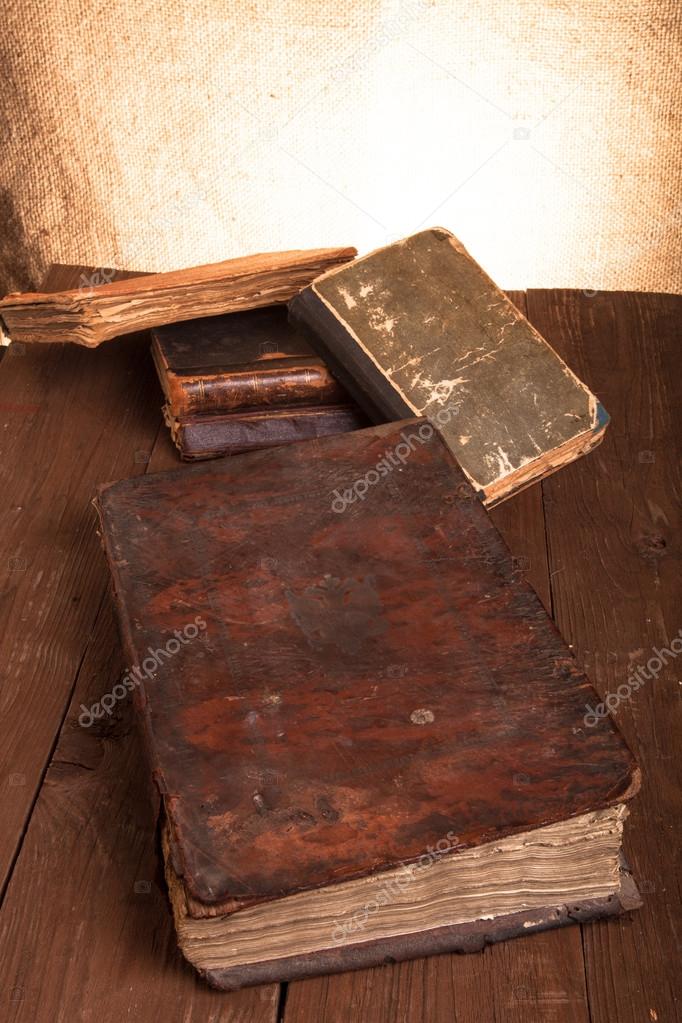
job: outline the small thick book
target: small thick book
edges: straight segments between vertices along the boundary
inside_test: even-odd
[[[159,326],[152,331],[152,353],[166,400],[164,415],[174,442],[185,460],[202,459],[349,431],[369,425],[366,416],[296,329],[289,323],[285,306],[281,305]]]
[[[355,248],[331,248],[258,254],[170,272],[134,276],[127,279],[94,284],[61,292],[9,294],[0,301],[0,343],[21,342],[70,342],[92,347],[119,335],[148,329],[161,324],[259,307],[287,301],[303,287],[326,270],[350,260],[357,254]]]
[[[592,449],[602,438],[609,418],[598,400],[574,374],[450,232],[433,227],[322,275],[290,302],[290,312],[333,371],[376,422],[422,414],[437,423],[468,479],[489,507]]]
[[[170,414],[174,418],[264,407],[287,407],[293,405],[336,405],[350,402],[348,393],[335,379],[325,364],[288,320],[286,306],[280,305],[160,326],[152,330],[152,353]]]
[[[639,786],[639,771],[610,717],[590,728],[585,712],[595,693],[529,585],[521,578],[503,541],[437,430],[425,419],[413,419],[104,486],[98,496],[99,515],[129,667],[117,698],[133,690],[164,812],[166,875],[180,946],[187,959],[214,985],[224,989],[362,967],[439,952],[476,950],[487,942],[634,908],[639,898],[619,854],[627,802]]]

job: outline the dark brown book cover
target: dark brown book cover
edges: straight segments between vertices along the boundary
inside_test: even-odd
[[[302,405],[338,405],[350,401],[346,391],[334,378],[325,364],[299,332],[288,322],[286,307],[281,305],[160,326],[152,330],[152,352],[171,415],[175,418],[263,407]]]
[[[602,437],[608,421],[606,411],[449,231],[434,227],[324,274],[290,301],[290,312],[336,375],[376,422],[423,414],[437,423],[465,474],[489,507],[593,448]]]
[[[97,500],[129,664],[138,668],[136,688],[154,773],[166,806],[173,866],[190,898],[207,907],[250,905],[409,864],[450,832],[457,836],[456,853],[622,802],[638,785],[633,759],[611,721],[587,728],[583,716],[595,693],[529,585],[516,572],[509,552],[439,433],[419,418],[102,487]],[[144,677],[149,657],[159,663]]]
[[[343,405],[325,405],[310,407],[293,405],[287,408],[272,408],[238,411],[227,414],[192,415],[173,418],[167,405],[164,414],[174,442],[184,460],[191,461],[230,455],[321,437],[334,435],[364,428],[368,425],[367,418],[355,403]]]

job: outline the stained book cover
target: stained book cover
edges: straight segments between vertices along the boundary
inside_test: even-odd
[[[286,308],[281,305],[160,326],[152,330],[152,351],[171,417],[176,418],[258,408],[349,404],[350,397],[300,333],[288,323]]]
[[[598,400],[573,373],[449,231],[433,227],[324,274],[290,301],[290,314],[335,373],[376,422],[418,414],[436,421],[466,476],[490,506],[587,452],[601,440],[609,418]]]
[[[249,950],[249,913],[279,912],[283,919],[265,932],[275,942],[292,920],[287,903],[416,863],[430,849],[446,849],[441,863],[455,865],[488,846],[519,858],[518,837],[542,828],[560,844],[571,821],[584,822],[583,844],[601,828],[611,855],[616,808],[636,791],[638,774],[631,755],[610,719],[588,728],[583,717],[595,694],[530,586],[519,576],[507,548],[442,438],[425,420],[414,419],[112,484],[101,489],[98,505],[128,661],[143,668],[150,651],[167,651],[154,671],[137,684],[138,708],[167,819],[168,875],[178,924],[192,948],[192,927],[244,924],[242,969],[226,969],[201,950],[192,961],[215,982],[225,987],[360,965],[462,945],[469,931],[411,924],[412,932],[430,932],[432,941],[394,932],[377,942],[349,941],[346,955],[328,938],[297,958],[276,949],[265,965],[261,939]],[[521,917],[503,891],[499,921],[470,932],[504,935],[569,921],[571,912],[548,909],[542,893],[524,902]],[[575,898],[574,913],[614,912],[620,895],[603,884],[595,901]]]

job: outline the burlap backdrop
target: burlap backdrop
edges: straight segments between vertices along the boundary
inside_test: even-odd
[[[500,283],[509,287],[543,286],[680,290],[682,275],[676,241],[681,220],[678,68],[682,9],[679,0],[357,0],[349,5],[312,0],[274,2],[151,0],[6,0],[2,38],[2,88],[0,290],[35,285],[49,260],[160,270],[267,249],[353,243],[364,251],[428,224],[442,224],[455,232]]]

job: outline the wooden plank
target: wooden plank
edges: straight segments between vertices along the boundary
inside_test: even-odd
[[[0,786],[3,826],[0,832],[0,890],[5,883],[70,698],[74,680],[107,585],[107,574],[98,550],[90,503],[99,482],[143,472],[160,425],[160,396],[145,338],[134,336],[92,352],[66,345],[11,346],[0,366],[0,480],[3,498],[0,533]],[[56,289],[68,282],[78,285],[80,271],[53,271],[45,285]]]
[[[408,1023],[429,1019],[429,1023],[468,1023],[475,1018],[478,1023],[528,1023],[536,1020],[545,1023],[589,1023],[580,928],[572,927],[488,947],[482,954],[441,956],[391,966],[292,983],[287,986],[284,1023],[353,1023],[356,1019]],[[519,571],[525,574],[549,610],[551,603],[541,484],[537,484],[492,511],[491,517],[504,536]],[[511,291],[510,298],[525,312],[524,293]],[[514,784],[532,784],[532,764],[526,776],[516,778]]]
[[[195,975],[178,952],[162,874],[157,834],[158,797],[150,779],[129,702],[119,704],[110,720],[85,729],[77,722],[81,710],[110,690],[123,673],[124,665],[110,598],[106,592],[89,637],[65,723],[33,812],[0,915],[0,971],[5,981],[0,997],[0,1018],[15,1022],[48,1019],[56,1023],[95,1019],[115,1023],[125,1018],[163,1023],[200,1019],[215,1023],[275,1023],[279,988],[275,985],[228,995],[214,992]],[[140,470],[174,467],[180,464],[165,429],[161,429],[151,459],[139,457]],[[157,431],[153,423],[140,452],[150,451]],[[106,575],[103,552],[93,551],[94,564]],[[96,518],[89,508],[89,528],[95,537]],[[154,407],[158,409],[157,393],[152,390]]]
[[[682,625],[680,574],[681,497],[680,418],[682,391],[678,364],[682,298],[670,295],[600,294],[587,298],[582,292],[529,292],[530,318],[601,397],[613,420],[603,445],[585,461],[571,466],[545,484],[549,553],[557,622],[603,696],[628,683],[628,673],[655,657],[654,648],[667,647]],[[679,843],[675,837],[682,809],[682,772],[678,753],[682,742],[681,661],[666,657],[669,665],[629,694],[623,688],[615,716],[643,767],[643,786],[626,827],[625,850],[643,890],[644,907],[627,919],[584,927],[586,973],[592,1023],[629,1023],[680,1019],[680,928]]]
[[[83,729],[78,721],[81,703],[88,706],[115,686],[125,669],[110,599],[106,598],[97,621],[62,733],[35,807],[0,916],[0,973],[5,980],[0,993],[0,1017],[8,1023],[73,1023],[76,1019],[115,1023],[128,1019],[154,1023],[183,1023],[191,1019],[228,1023],[275,1023],[279,993],[277,984],[227,995],[213,990],[198,978],[179,953],[163,879],[156,832],[157,794],[153,787],[129,701],[119,704],[111,718]]]

